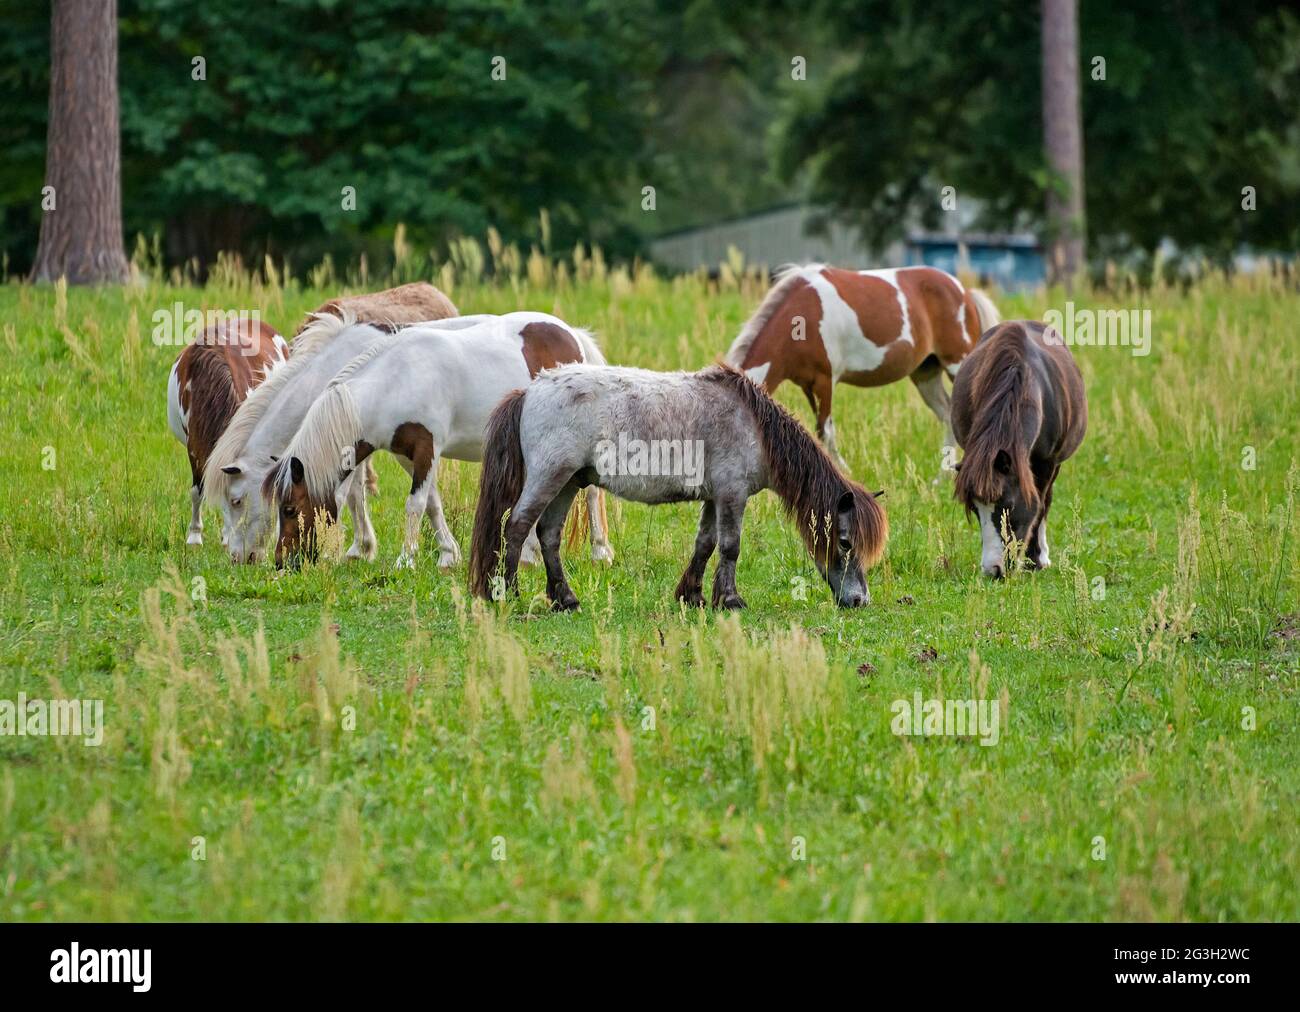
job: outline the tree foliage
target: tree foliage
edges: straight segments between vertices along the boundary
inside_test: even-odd
[[[1204,0],[1084,0],[1079,11],[1088,232],[1101,252],[1152,251],[1167,237],[1185,248],[1224,256],[1242,243],[1293,250],[1300,242],[1300,101],[1300,20],[1267,2]],[[879,242],[895,236],[913,218],[937,226],[943,185],[986,202],[989,221],[1038,223],[1048,178],[1043,157],[1040,109],[1038,5],[1009,0],[974,5],[951,0],[914,4],[867,0],[829,0],[818,13],[838,24],[845,37],[861,40],[853,55],[792,102],[781,121],[780,161],[786,176],[807,172],[813,197],[861,225]],[[1243,211],[1243,187],[1254,187],[1259,211]]]

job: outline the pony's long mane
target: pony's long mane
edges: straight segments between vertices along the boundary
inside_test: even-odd
[[[1039,496],[1030,465],[1029,446],[1025,445],[1023,421],[1025,409],[1033,395],[1029,378],[1028,343],[1030,339],[1023,325],[1007,325],[980,345],[964,366],[963,376],[969,376],[969,397],[971,404],[971,422],[965,443],[964,454],[956,475],[954,494],[970,514],[975,511],[975,502],[994,503],[1000,495],[994,469],[999,451],[1005,451],[1011,462],[1011,475],[1018,483],[1027,506],[1036,506]]]
[[[787,264],[776,270],[774,283],[756,311],[746,323],[730,347],[724,359],[727,365],[737,369],[742,365],[746,355],[761,332],[776,314],[790,292],[802,278],[802,272],[806,269],[822,270],[823,264],[811,264],[807,265]]]
[[[331,500],[337,487],[346,449],[354,446],[362,434],[361,420],[349,384],[341,382],[333,383],[314,401],[298,430],[279,460],[263,480],[262,495],[269,500],[284,500],[292,486],[290,460],[295,457],[302,463],[305,474],[304,480],[309,497],[316,502]]]
[[[262,383],[252,390],[235,412],[208,459],[204,475],[204,494],[209,503],[219,505],[225,499],[232,478],[221,470],[237,462],[244,451],[250,437],[275,398],[310,363],[311,359],[345,329],[356,321],[354,317],[345,307],[340,317],[330,313],[314,314],[312,322],[293,340],[289,360],[270,370]]]
[[[889,529],[884,510],[864,488],[841,473],[822,448],[797,419],[746,376],[730,366],[720,365],[704,370],[699,376],[727,388],[753,414],[774,493],[778,495],[811,554],[828,553],[826,524],[834,524],[842,495],[851,492],[854,502],[849,538],[855,555],[865,567],[874,564],[882,554]]]

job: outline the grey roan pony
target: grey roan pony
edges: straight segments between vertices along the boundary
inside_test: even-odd
[[[712,588],[713,607],[744,608],[735,580],[743,514],[748,498],[768,487],[780,497],[840,606],[860,606],[870,601],[863,569],[878,560],[887,537],[887,519],[875,497],[838,471],[821,447],[796,419],[744,375],[728,367],[714,366],[697,373],[664,373],[608,366],[569,365],[541,373],[528,388],[508,395],[494,411],[487,428],[480,493],[474,525],[470,571],[472,592],[487,599],[515,588],[522,542],[535,521],[547,571],[547,593],[555,610],[575,610],[580,603],[567,582],[559,557],[561,527],[575,492],[584,485],[597,485],[622,498],[649,504],[702,500],[703,507],[693,555],[676,589],[677,598],[691,606],[703,605],[702,584],[706,566],[716,546],[721,553]]]
[[[1010,321],[989,330],[963,364],[954,382],[951,415],[954,433],[964,451],[954,488],[957,499],[980,518],[983,573],[1001,579],[1005,568],[1005,546],[1011,537],[1026,547],[1026,564],[1039,568],[1050,566],[1046,522],[1060,465],[1076,451],[1084,437],[1088,418],[1083,378],[1069,350],[1055,331],[1033,321]]]

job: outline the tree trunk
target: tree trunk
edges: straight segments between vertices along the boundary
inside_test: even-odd
[[[1042,109],[1046,160],[1051,174],[1046,199],[1045,243],[1049,283],[1062,283],[1068,287],[1085,265],[1085,214],[1083,180],[1083,145],[1080,104],[1077,0],[1042,0]]]
[[[117,0],[53,0],[51,23],[51,71],[45,190],[38,248],[32,272],[32,281],[52,281],[65,276],[70,284],[121,283],[130,277],[121,224],[120,147],[117,71]]]

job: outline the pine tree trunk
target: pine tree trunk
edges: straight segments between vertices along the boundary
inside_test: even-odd
[[[1083,180],[1083,142],[1081,126],[1077,0],[1042,0],[1042,108],[1046,161],[1053,176],[1047,192],[1045,241],[1049,282],[1069,285],[1085,264],[1085,214]]]
[[[51,27],[51,71],[46,170],[44,199],[54,204],[44,209],[32,280],[49,282],[65,276],[70,284],[121,283],[130,277],[121,224],[120,147],[117,71],[117,0],[53,0]]]

